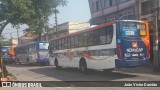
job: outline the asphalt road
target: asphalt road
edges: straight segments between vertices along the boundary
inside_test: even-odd
[[[79,71],[78,69],[68,68],[63,68],[59,70],[58,70],[53,66],[32,65],[28,65],[22,64],[24,65],[11,64],[13,65],[7,65],[7,68],[9,72],[16,76],[18,81],[160,81],[160,73],[157,73],[153,72],[151,68],[144,67],[142,68],[138,68],[120,69],[116,69],[111,73],[106,73],[102,71],[93,70],[89,70],[89,72],[88,74],[84,74]],[[105,89],[116,90],[116,89],[123,90],[127,89],[129,88],[120,87],[78,87],[51,87],[46,89],[49,90],[76,90],[74,89],[81,90],[86,90],[90,89],[95,90],[107,90]],[[159,88],[153,88],[141,87],[137,87],[135,88],[131,88],[129,89],[138,90],[159,90]],[[36,89],[39,90],[45,90],[46,88],[38,88]],[[47,86],[52,86],[52,85],[48,83]],[[29,90],[33,90],[32,89],[31,87]],[[93,86],[94,86],[95,83],[93,83]],[[34,87],[33,89],[35,90],[36,90]],[[17,90],[17,88],[15,89]],[[4,88],[3,90],[5,90]]]

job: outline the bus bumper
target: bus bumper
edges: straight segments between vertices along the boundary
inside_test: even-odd
[[[49,63],[49,58],[41,58],[37,59],[37,62],[40,63]]]
[[[150,59],[146,59],[132,60],[128,60],[120,59],[122,60],[116,59],[115,62],[116,67],[118,68],[122,68],[135,67],[148,66],[149,66],[150,62]]]

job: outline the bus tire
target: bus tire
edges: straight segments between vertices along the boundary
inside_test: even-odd
[[[21,64],[19,60],[19,58],[17,58],[17,63],[20,64]]]
[[[81,59],[80,62],[79,67],[82,73],[87,74],[88,72],[86,61],[85,59]]]
[[[26,62],[28,63],[26,64],[30,64],[29,59],[28,57]]]
[[[60,69],[61,67],[61,65],[60,67],[57,59],[55,59],[54,63],[56,67],[56,69]]]
[[[115,69],[113,68],[109,69],[104,69],[102,70],[106,73],[110,73]]]

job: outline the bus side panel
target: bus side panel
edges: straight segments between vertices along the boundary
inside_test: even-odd
[[[96,48],[101,51],[99,53],[103,52],[103,47],[104,49],[105,47],[106,51],[107,49],[110,55],[103,56],[99,55],[100,56],[95,56],[93,57],[98,59],[96,60],[91,60],[87,59],[87,68],[92,69],[106,69],[115,68],[115,59],[117,58],[116,51],[116,26],[117,25],[113,24],[113,38],[111,44],[98,46],[99,47],[94,47]],[[102,50],[100,50],[101,47]]]

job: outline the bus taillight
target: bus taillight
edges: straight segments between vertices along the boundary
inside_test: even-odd
[[[147,46],[147,51],[146,58],[149,58],[150,54],[150,46]]]
[[[117,45],[117,53],[118,59],[122,59],[122,53],[120,45]]]

